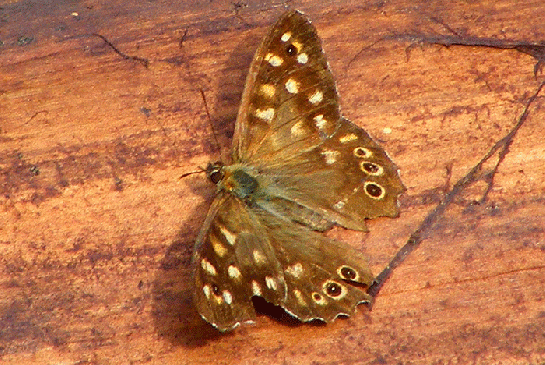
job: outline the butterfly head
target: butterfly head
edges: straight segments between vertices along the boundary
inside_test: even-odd
[[[206,173],[209,179],[216,185],[221,181],[224,179],[225,175],[224,168],[224,164],[221,162],[216,162],[214,163],[210,163],[208,164],[206,169]]]

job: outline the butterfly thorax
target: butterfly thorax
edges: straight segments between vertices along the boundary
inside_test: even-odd
[[[255,176],[255,172],[251,171],[248,167],[238,164],[227,166],[220,162],[216,162],[208,165],[206,171],[209,178],[213,183],[217,185],[218,190],[222,190],[234,195],[239,198],[245,200],[251,200],[258,190],[259,188],[259,184]]]

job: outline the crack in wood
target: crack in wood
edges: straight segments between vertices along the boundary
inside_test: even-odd
[[[445,195],[444,199],[429,213],[420,225],[410,236],[406,243],[397,253],[387,266],[375,279],[367,292],[374,298],[368,305],[371,310],[374,301],[384,284],[392,274],[393,270],[399,266],[409,254],[413,252],[428,235],[434,224],[440,219],[456,197],[460,196],[466,188],[480,180],[484,180],[487,186],[481,198],[476,204],[482,204],[486,199],[493,186],[494,178],[501,164],[507,155],[517,133],[527,119],[529,113],[529,109],[536,99],[545,85],[545,81],[538,86],[536,91],[527,101],[523,112],[514,127],[501,139],[496,142],[479,162],[463,177],[453,186],[451,191]],[[498,159],[492,170],[484,174],[482,172],[483,165],[497,154]]]

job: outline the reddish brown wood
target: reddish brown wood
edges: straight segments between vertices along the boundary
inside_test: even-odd
[[[536,364],[545,362],[545,199],[545,130],[542,99],[538,99],[499,170],[486,203],[471,205],[484,191],[484,182],[475,185],[458,198],[421,246],[396,270],[379,295],[371,313],[361,306],[353,317],[326,326],[300,325],[273,315],[260,315],[256,324],[222,336],[200,319],[191,303],[188,266],[193,243],[214,191],[203,175],[178,178],[218,157],[199,91],[204,90],[224,154],[228,150],[238,104],[250,60],[262,36],[284,9],[271,1],[239,7],[230,2],[52,2],[48,6],[22,0],[2,5],[0,50],[0,364],[76,363],[80,364],[339,363],[461,363],[491,363]],[[545,33],[541,20],[545,5],[511,0],[449,3],[399,0],[386,2],[289,3],[308,14],[317,27],[338,83],[344,114],[381,141],[399,167],[408,191],[403,197],[401,218],[371,220],[369,234],[334,229],[331,235],[349,242],[369,255],[374,272],[380,271],[451,185],[479,161],[489,148],[512,128],[525,103],[544,76],[533,77],[534,59],[522,53],[481,48],[424,46],[405,52],[410,43],[383,38],[401,34],[448,34],[449,28],[475,36],[544,41]],[[117,53],[93,33],[106,37],[121,53]],[[149,61],[148,68],[138,61],[122,55],[135,56]],[[447,166],[453,170],[448,184]]]

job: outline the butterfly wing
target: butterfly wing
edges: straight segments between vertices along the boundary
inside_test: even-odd
[[[321,319],[327,322],[341,315],[351,315],[356,305],[370,299],[363,289],[367,288],[373,279],[366,260],[358,251],[343,243],[335,241],[293,223],[274,216],[259,208],[250,208],[243,202],[229,194],[220,194],[213,203],[204,226],[197,240],[197,245],[193,259],[195,292],[194,297],[197,308],[202,317],[221,331],[227,331],[241,323],[253,320],[256,314],[251,300],[253,296],[259,296],[271,303],[282,307],[288,312],[303,321]]]
[[[396,216],[398,212],[397,197],[405,189],[398,175],[397,168],[384,151],[365,131],[341,116],[335,83],[322,49],[320,40],[313,25],[298,11],[287,12],[275,25],[258,49],[250,70],[235,129],[233,156],[234,161],[255,166],[265,178],[272,180],[276,188],[269,199],[257,203],[274,214],[278,213],[278,207],[283,207],[283,214],[296,221],[301,214],[301,209],[306,210],[308,215],[317,214],[327,221],[337,223],[350,229],[365,230],[364,219],[382,216]]]
[[[254,295],[260,296],[269,302],[278,305],[285,301],[286,291],[281,265],[269,241],[265,229],[243,202],[230,194],[220,193],[212,204],[205,222],[197,239],[193,259],[194,301],[199,312],[203,318],[221,331],[226,331],[235,327],[240,323],[250,321],[256,316],[251,299]]]
[[[371,284],[374,277],[369,268],[367,259],[358,251],[347,244],[329,238],[302,226],[272,215],[264,211],[253,210],[260,216],[262,227],[266,228],[267,235],[277,257],[281,261],[286,287],[286,296],[281,305],[286,311],[302,321],[309,321],[318,319],[329,322],[341,315],[351,315],[354,311],[357,304],[367,302],[372,298],[365,291]]]

